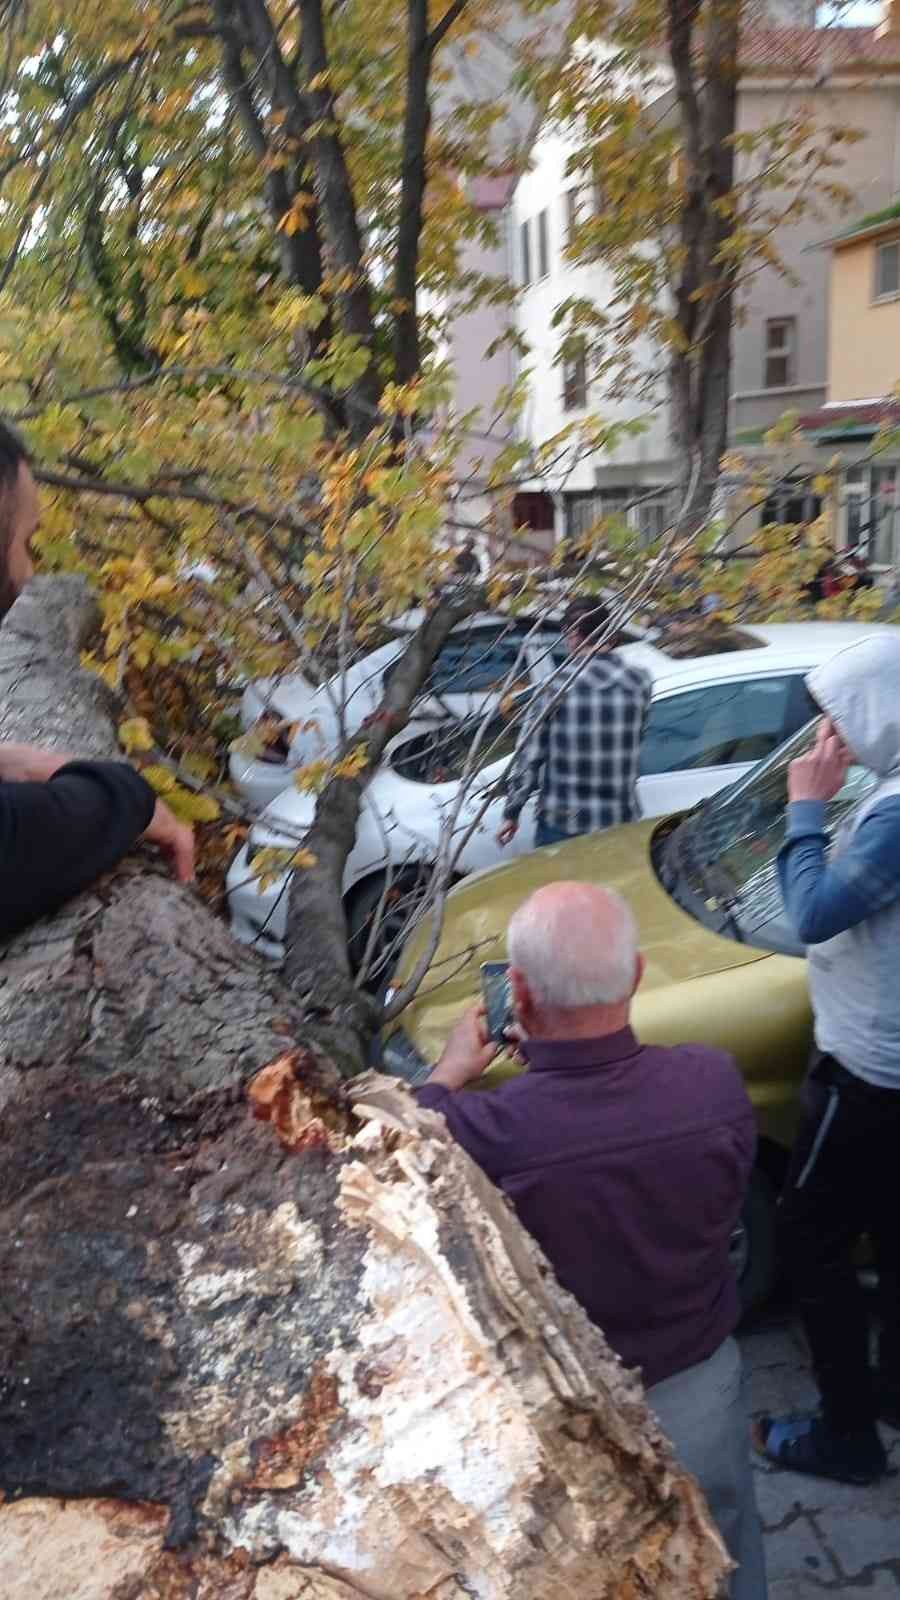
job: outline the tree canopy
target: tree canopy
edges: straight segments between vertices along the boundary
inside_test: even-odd
[[[322,930],[320,892],[337,901],[365,782],[411,708],[449,628],[477,604],[534,604],[535,587],[497,559],[487,588],[445,598],[452,561],[446,514],[464,443],[485,441],[486,528],[513,534],[512,496],[574,452],[600,457],[628,425],[589,415],[548,440],[522,441],[517,430],[525,377],[492,400],[490,416],[454,409],[442,335],[453,317],[490,302],[515,343],[510,275],[473,268],[468,245],[497,245],[498,221],[476,204],[476,181],[522,171],[529,157],[511,101],[578,129],[573,169],[600,180],[609,205],[580,224],[572,253],[607,265],[617,285],[616,315],[584,299],[559,307],[560,336],[589,337],[612,390],[644,381],[628,364],[641,340],[664,352],[674,402],[680,508],[674,527],[647,553],[615,521],[599,523],[575,558],[569,589],[597,582],[588,565],[598,545],[615,556],[622,593],[636,601],[722,543],[721,528],[705,529],[723,452],[730,334],[741,276],[777,259],[778,222],[839,189],[831,167],[850,130],[832,129],[825,146],[810,122],[792,112],[750,142],[733,128],[741,15],[736,1],[633,0],[626,9],[588,0],[274,0],[0,1],[0,410],[25,428],[48,499],[38,548],[46,565],[88,573],[99,589],[104,629],[88,660],[124,698],[120,739],[182,816],[209,822],[233,805],[223,784],[241,684],[297,667],[319,681],[373,645],[392,616],[423,603],[427,618],[378,721],[310,775],[323,797],[307,853],[307,916]],[[738,615],[749,591],[763,612],[814,568],[821,529],[785,562],[785,539],[753,548],[759,582],[749,590],[737,571],[710,579]],[[473,89],[464,66],[515,20],[499,90]],[[350,980],[339,922],[319,966]],[[240,836],[240,815],[216,833],[221,860]],[[662,80],[672,115],[659,116]]]

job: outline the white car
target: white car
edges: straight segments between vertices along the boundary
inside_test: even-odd
[[[264,759],[232,751],[229,770],[234,784],[253,812],[260,812],[290,785],[292,769],[333,751],[340,738],[339,708],[343,705],[345,732],[352,735],[378,707],[393,667],[422,621],[425,613],[413,610],[393,623],[391,640],[349,667],[343,681],[337,676],[317,688],[300,674],[252,683],[242,696],[241,725],[248,731],[266,714],[294,729],[272,741]],[[486,709],[508,685],[511,673],[519,686],[535,683],[555,671],[551,650],[560,644],[559,629],[550,616],[516,618],[484,612],[457,626],[440,652],[403,738],[448,720],[455,721]],[[631,629],[632,637],[641,637],[641,630]]]
[[[815,622],[751,627],[742,631],[756,639],[756,647],[677,661],[646,642],[623,646],[622,653],[646,666],[653,679],[653,696],[642,743],[638,794],[643,814],[649,817],[683,811],[744,775],[816,714],[805,687],[804,674],[846,646],[873,633],[894,631],[891,625]],[[348,921],[357,956],[364,947],[371,918],[384,899],[381,940],[387,949],[408,915],[410,894],[435,861],[446,818],[454,813],[452,845],[459,850],[454,870],[458,878],[534,848],[535,797],[525,807],[515,839],[503,851],[495,840],[503,812],[503,778],[515,745],[519,719],[508,720],[498,711],[485,731],[474,775],[461,798],[460,781],[482,715],[398,742],[368,787],[344,883]],[[283,953],[289,874],[283,874],[261,891],[252,864],[263,847],[296,848],[313,819],[315,799],[293,789],[285,791],[258,820],[228,873],[228,892],[233,931],[239,940],[278,960]]]

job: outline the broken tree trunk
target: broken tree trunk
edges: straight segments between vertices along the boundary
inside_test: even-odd
[[[559,1594],[689,1600],[718,1595],[727,1563],[694,1482],[676,1468],[639,1388],[552,1273],[502,1197],[402,1087],[374,1077],[354,1084],[355,1106],[334,1067],[309,1048],[309,1027],[289,994],[193,897],[137,858],[62,913],[3,949],[0,975],[0,1594],[11,1600],[415,1600],[556,1600]],[[108,696],[78,670],[76,648],[91,615],[79,586],[45,579],[17,604],[0,635],[0,724],[4,733],[107,755],[114,748]]]

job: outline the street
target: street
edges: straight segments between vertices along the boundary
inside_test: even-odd
[[[780,1471],[756,1457],[757,1496],[766,1539],[770,1600],[814,1600],[828,1594],[865,1596],[867,1600],[883,1600],[900,1595],[900,1475],[872,1488],[856,1488]],[[740,1338],[748,1371],[748,1402],[752,1414],[801,1410],[815,1402],[816,1395],[801,1331],[784,1310],[777,1310]],[[882,1433],[895,1468],[900,1469],[900,1433],[885,1428]]]

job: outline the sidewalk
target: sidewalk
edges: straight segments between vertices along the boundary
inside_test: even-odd
[[[822,1595],[859,1596],[865,1600],[896,1600],[900,1595],[900,1474],[872,1488],[854,1488],[780,1471],[758,1458],[756,1473],[757,1496],[765,1534],[770,1600],[821,1600]],[[785,1313],[777,1313],[740,1338],[748,1373],[748,1396],[751,1413],[797,1411],[815,1403],[816,1393],[802,1336],[796,1324]],[[882,1430],[894,1466],[900,1469],[900,1432]]]

